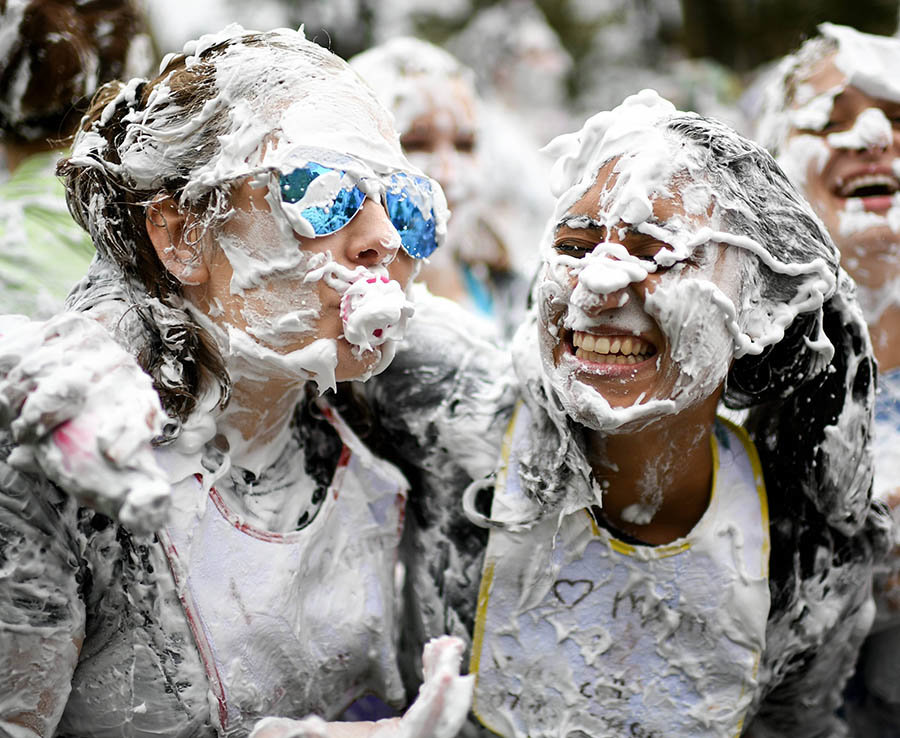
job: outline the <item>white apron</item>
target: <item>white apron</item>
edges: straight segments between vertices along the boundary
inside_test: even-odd
[[[752,443],[741,430],[718,421],[713,436],[714,478],[709,509],[687,537],[657,547],[628,545],[596,525],[586,509],[559,519],[553,515],[525,532],[491,529],[483,572],[470,670],[477,675],[473,710],[485,726],[501,736],[689,738],[738,736],[753,695],[769,610],[768,570],[769,548],[767,502],[758,459]],[[491,512],[495,520],[518,520],[530,505],[519,485],[518,457],[529,440],[529,412],[520,405],[507,434]]]
[[[175,486],[172,521],[160,535],[194,636],[209,678],[211,710],[221,735],[244,734],[262,716],[303,717],[311,713],[332,719],[363,693],[374,692],[390,702],[400,703],[405,696],[397,666],[397,598],[395,573],[407,486],[399,470],[375,457],[329,407],[322,408],[345,445],[328,493],[313,521],[302,530],[281,535],[256,528],[239,519],[214,488],[206,495],[199,480],[192,476]]]

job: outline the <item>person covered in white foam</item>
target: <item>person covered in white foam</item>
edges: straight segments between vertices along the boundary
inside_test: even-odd
[[[874,440],[875,467],[873,494],[892,508],[897,537],[900,518],[900,88],[895,71],[900,65],[900,40],[824,23],[815,36],[782,61],[773,84],[768,88],[763,111],[757,123],[759,140],[769,148],[827,226],[841,253],[841,262],[857,283],[859,299],[868,325],[878,366]],[[900,735],[900,546],[875,576],[877,612],[872,635],[864,645],[857,674],[849,688],[847,710],[858,735]]]
[[[507,343],[524,316],[539,230],[551,203],[533,181],[547,175],[536,159],[537,146],[515,129],[508,117],[500,123],[490,102],[479,97],[473,83],[474,73],[445,50],[417,38],[397,37],[354,56],[349,63],[370,84],[393,115],[406,156],[441,184],[453,214],[446,246],[425,265],[420,276],[431,292],[456,301],[486,322],[485,332]],[[502,128],[491,136],[490,125]]]
[[[250,732],[299,735],[454,735],[468,708],[471,681],[457,676],[462,644],[450,638],[432,643],[425,654],[426,686],[407,714],[378,723],[326,725],[359,698],[371,693],[398,710],[409,703],[399,666],[397,612],[403,579],[397,556],[408,486],[398,469],[374,455],[320,395],[338,381],[363,381],[386,366],[413,310],[405,292],[419,262],[443,241],[447,212],[441,189],[405,160],[389,115],[346,63],[294,31],[251,32],[232,26],[163,59],[158,77],[107,84],[96,95],[67,159],[60,164],[74,218],[91,234],[99,257],[69,300],[70,311],[40,325],[13,318],[3,320],[4,366],[25,355],[34,357],[3,377],[2,414],[17,419],[4,439],[0,472],[0,526],[3,530],[0,588],[0,732],[16,736],[245,735]]]
[[[422,632],[471,630],[476,715],[491,731],[504,736],[637,736],[841,735],[845,728],[833,714],[873,611],[868,580],[875,558],[888,546],[884,511],[870,504],[871,460],[868,438],[874,389],[871,349],[852,287],[824,228],[765,151],[715,121],[679,111],[648,90],[553,142],[555,211],[546,233],[532,311],[511,345],[517,388],[488,366],[484,351],[454,333],[452,357],[429,363],[426,339],[406,343],[389,371],[365,386],[404,459],[414,489],[427,489],[409,532],[421,564],[408,573],[413,582],[427,581],[443,561],[439,590],[445,609],[421,609]],[[472,480],[462,500],[470,518],[488,529],[486,548],[452,516],[465,478]],[[430,383],[407,409],[392,401],[412,375]],[[749,412],[746,430],[715,418],[719,402]],[[496,442],[506,420],[508,427],[495,473],[475,451]],[[482,571],[478,597],[472,569]]]

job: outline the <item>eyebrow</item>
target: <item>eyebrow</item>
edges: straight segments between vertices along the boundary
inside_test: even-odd
[[[566,215],[556,224],[555,232],[564,227],[575,229],[607,230],[605,224],[587,215]]]

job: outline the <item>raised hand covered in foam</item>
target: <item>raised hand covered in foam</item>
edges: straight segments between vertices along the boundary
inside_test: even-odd
[[[423,657],[424,681],[414,702],[402,717],[370,722],[326,722],[314,715],[300,721],[281,718],[265,718],[256,724],[249,738],[454,738],[462,728],[471,705],[475,676],[460,676],[459,671],[465,644],[459,639],[448,635],[429,641],[424,648]]]
[[[95,321],[77,314],[63,313],[41,324],[13,317],[3,319],[0,329],[0,419],[18,445],[8,459],[13,466],[28,471],[38,470],[83,504],[114,518],[136,532],[150,532],[163,525],[169,503],[169,485],[154,458],[150,440],[161,432],[164,415],[150,379],[129,355]]]

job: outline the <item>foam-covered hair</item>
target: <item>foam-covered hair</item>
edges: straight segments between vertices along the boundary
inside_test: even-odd
[[[462,85],[471,98],[475,101],[474,73],[448,52],[428,42],[412,37],[397,37],[354,56],[350,61],[350,66],[372,86],[379,98],[394,115],[396,128],[401,132],[407,131],[413,120],[428,109],[431,102],[428,97],[431,91],[438,100],[443,97],[448,85],[455,81]]]
[[[82,310],[113,293],[127,292],[129,319],[140,318],[142,341],[135,348],[142,366],[154,379],[165,408],[174,418],[185,419],[194,406],[204,377],[217,379],[225,400],[230,383],[213,342],[181,306],[181,286],[160,263],[146,230],[147,205],[161,195],[174,197],[186,214],[185,232],[198,244],[207,229],[220,226],[229,217],[232,187],[243,178],[272,170],[279,153],[297,145],[367,155],[368,159],[402,167],[405,162],[388,114],[372,92],[342,59],[304,38],[302,31],[280,29],[264,33],[247,31],[236,25],[186,44],[182,53],[165,57],[156,78],[109,83],[98,91],[74,141],[71,156],[60,164],[59,173],[65,176],[69,206],[75,219],[91,234],[100,262],[70,303]],[[121,272],[121,286],[110,285],[110,273]]]
[[[675,189],[700,182],[713,194],[713,231],[726,247],[746,250],[738,321],[745,339],[726,378],[724,402],[731,407],[749,409],[749,426],[763,459],[769,493],[778,500],[806,500],[824,524],[848,535],[860,530],[868,515],[871,474],[869,427],[874,394],[872,351],[851,281],[839,267],[839,256],[825,228],[766,151],[719,122],[668,108],[654,117],[642,112],[645,123],[660,135],[655,140],[629,134],[608,140],[617,131],[610,117],[590,125],[564,142],[555,182],[561,204],[549,229],[592,184],[599,169],[612,158],[598,154],[609,144],[617,157],[647,156],[648,139],[656,141],[648,167],[663,158],[670,170],[660,171],[659,185]],[[535,418],[535,433],[543,439],[525,465],[523,484],[546,513],[558,508],[585,464],[581,430],[567,417],[551,383],[535,370],[534,358],[521,355],[514,358],[526,399]],[[523,331],[536,331],[538,305]],[[560,443],[547,443],[548,432],[558,437]],[[676,160],[691,162],[686,171]],[[588,479],[574,485],[590,488]]]
[[[101,84],[112,79],[146,73],[152,61],[152,49],[144,18],[135,0],[84,0],[76,3],[69,0],[1,0],[0,8],[0,128],[5,135],[28,141],[51,137],[64,138],[70,135],[90,98]]]

